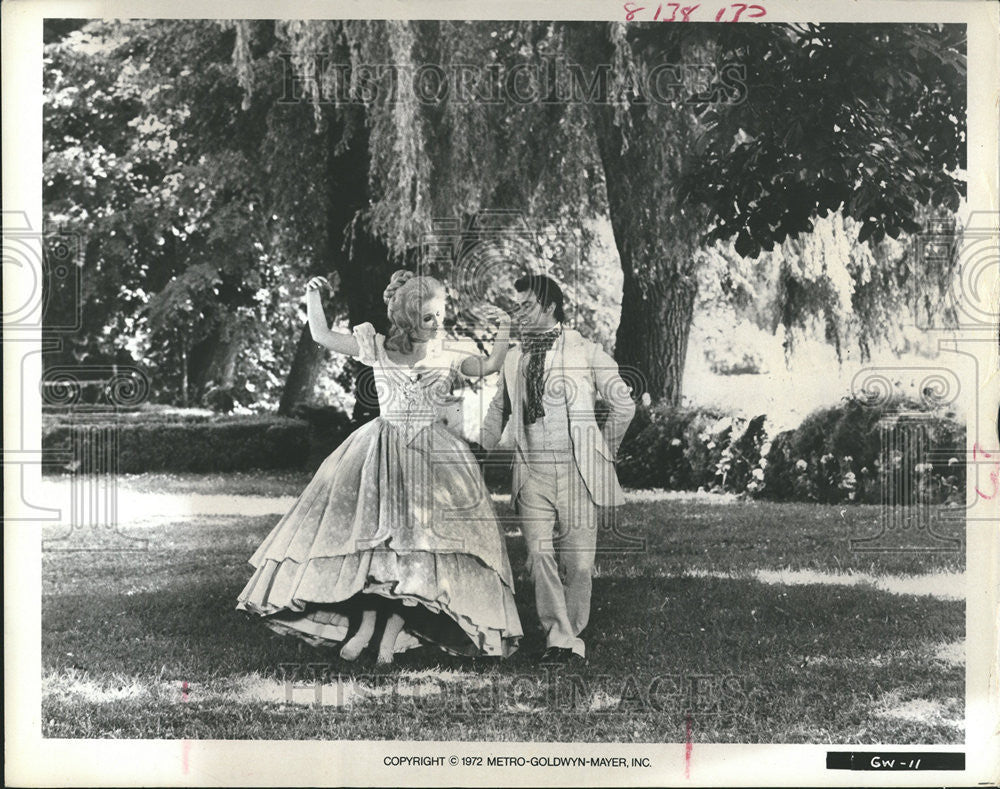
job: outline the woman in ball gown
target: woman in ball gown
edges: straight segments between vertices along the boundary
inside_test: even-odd
[[[450,349],[442,330],[446,292],[438,280],[397,270],[383,294],[392,328],[387,339],[366,322],[348,334],[328,327],[319,293],[327,281],[315,277],[307,286],[307,307],[312,338],[325,347],[355,357],[373,368],[381,416],[357,429],[326,459],[289,512],[278,523],[249,560],[255,571],[239,597],[237,608],[260,615],[264,623],[279,633],[293,634],[313,644],[343,642],[339,653],[345,660],[355,660],[373,638],[377,621],[385,621],[376,661],[390,664],[394,654],[426,643],[457,655],[509,657],[523,633],[513,598],[513,579],[503,537],[478,465],[465,442],[453,433],[450,391],[458,376],[478,377],[500,370],[508,345],[510,317],[496,309],[500,324],[492,352],[486,357]]]

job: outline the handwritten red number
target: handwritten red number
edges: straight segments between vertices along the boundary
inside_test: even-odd
[[[715,17],[715,21],[739,22],[744,13],[747,12],[747,18],[759,18],[766,15],[766,11],[764,7],[759,5],[749,5],[741,3],[733,3],[727,8],[725,7],[719,10]],[[722,20],[729,8],[734,10],[733,18],[729,20]]]
[[[691,21],[690,16],[694,11],[698,9],[700,5],[687,6],[683,7],[678,3],[673,2],[666,4],[672,7],[672,12],[669,18],[664,18],[659,21],[670,22],[680,21],[687,22]],[[661,4],[654,15],[654,21],[659,20],[663,5]],[[678,11],[681,16],[678,21]]]
[[[626,2],[623,7],[626,12],[626,21],[633,21],[637,13],[642,11],[645,7],[638,7],[634,2]]]

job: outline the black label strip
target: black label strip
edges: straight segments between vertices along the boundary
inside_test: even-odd
[[[892,751],[840,752],[828,751],[826,761],[826,769],[884,771],[943,770],[965,770],[965,752],[904,752]]]

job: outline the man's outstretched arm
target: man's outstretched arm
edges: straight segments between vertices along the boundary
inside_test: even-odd
[[[502,367],[497,390],[489,406],[481,427],[479,443],[485,450],[493,450],[499,442],[504,426],[504,404],[507,397],[506,391],[507,389],[505,371]]]

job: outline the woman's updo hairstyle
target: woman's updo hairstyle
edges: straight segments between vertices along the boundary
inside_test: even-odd
[[[389,284],[385,289],[383,295],[384,302],[389,306],[402,286],[416,276],[414,272],[406,270],[397,270],[392,275]]]
[[[397,270],[392,276],[383,294],[391,326],[391,333],[386,343],[386,347],[409,355],[413,349],[412,332],[420,326],[424,303],[429,299],[446,294],[442,283],[432,277],[420,276],[409,270]]]

